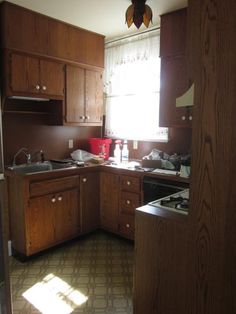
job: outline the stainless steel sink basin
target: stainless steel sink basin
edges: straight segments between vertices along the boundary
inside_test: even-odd
[[[54,162],[46,161],[44,162],[40,162],[25,164],[17,165],[9,167],[7,168],[10,170],[12,170],[18,173],[24,174],[40,172],[46,171],[50,171],[60,169],[70,168],[75,167],[74,165],[66,164],[62,164]]]

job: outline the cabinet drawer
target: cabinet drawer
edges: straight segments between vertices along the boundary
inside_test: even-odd
[[[30,196],[32,197],[47,194],[65,190],[77,187],[79,188],[79,176],[69,176],[71,177],[66,177],[62,178],[47,180],[36,182],[30,184]]]
[[[140,191],[140,178],[127,176],[121,176],[121,189],[123,190],[135,192],[139,193]]]
[[[120,234],[124,235],[124,236],[129,238],[130,239],[134,239],[134,234],[135,222],[135,218],[134,216],[126,215],[121,215],[119,219],[119,230]]]
[[[123,191],[121,193],[120,208],[120,212],[123,213],[131,215],[135,215],[134,214],[135,207],[136,208],[140,206],[140,196],[139,194]]]

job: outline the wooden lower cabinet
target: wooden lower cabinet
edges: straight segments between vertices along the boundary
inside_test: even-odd
[[[11,237],[13,250],[16,254],[20,254],[24,256],[29,256],[75,237],[80,234],[80,201],[79,176],[77,175],[42,180],[38,179],[37,176],[27,177],[15,176],[8,178],[9,196],[10,221]]]
[[[118,231],[118,226],[119,204],[119,175],[111,173],[103,172],[100,175],[100,209],[101,227],[107,230],[117,233]]]
[[[101,202],[100,206],[101,220],[101,227],[105,229],[119,234],[129,239],[134,239],[134,231],[135,209],[141,205],[141,181],[139,177],[121,175],[110,173],[101,173],[100,186],[100,190]]]
[[[162,218],[153,213],[153,208],[150,214],[145,213],[140,210],[136,211],[135,224],[135,246],[134,279],[134,314],[141,314],[145,313],[152,314],[181,314],[186,313],[186,289],[185,291],[187,262],[186,256],[187,252],[187,218],[180,215],[179,219],[175,218]]]
[[[81,217],[81,223],[82,233],[86,233],[94,230],[98,228],[100,224],[99,205],[99,173],[94,172],[92,173],[87,173],[80,176],[80,195]]]

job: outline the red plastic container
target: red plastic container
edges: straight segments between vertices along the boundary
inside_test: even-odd
[[[112,140],[110,139],[96,138],[92,138],[90,139],[89,140],[90,148],[90,152],[95,155],[99,155],[103,156],[106,161],[109,157],[110,145],[112,142]]]

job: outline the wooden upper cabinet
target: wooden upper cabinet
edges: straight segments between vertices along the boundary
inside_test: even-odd
[[[16,53],[11,53],[7,54],[6,79],[6,92],[5,90],[7,96],[32,96],[36,95],[41,97],[45,96],[54,96],[54,98],[63,98],[64,92],[64,68],[63,64],[56,62],[24,54]]]
[[[62,59],[65,61],[71,61],[87,65],[103,68],[104,66],[104,36],[80,28],[46,16],[7,2],[3,2],[1,5],[1,34],[2,40],[1,42],[2,48],[14,49],[30,53],[34,53]]]
[[[56,95],[63,96],[64,94],[64,65],[56,62],[43,59],[41,59],[40,62],[40,86],[41,90],[40,92],[47,95]]]
[[[183,127],[191,125],[192,118],[191,111],[191,107],[176,107],[176,98],[180,96],[187,90],[189,86],[189,82],[187,72],[186,56],[182,55],[181,56],[162,58],[161,61],[161,78],[160,101],[159,125],[165,127]]]
[[[65,123],[79,123],[84,121],[85,99],[85,70],[79,67],[67,65],[66,68],[66,91],[65,114]]]
[[[67,65],[66,68],[66,91],[65,114],[65,123],[69,124],[90,125],[101,125],[102,121],[103,99],[103,90],[102,75],[100,71],[90,70],[75,66]]]
[[[184,107],[176,108],[176,98],[182,96],[190,87],[192,83],[190,79],[187,52],[187,8],[166,14],[161,16],[160,50],[161,62],[161,77],[160,98],[159,121],[159,127],[190,127],[192,123],[192,107]]]
[[[7,2],[3,2],[1,5],[1,24],[2,46],[3,48],[14,49],[33,53],[48,54],[48,17],[42,15],[23,8]]]
[[[160,48],[160,57],[164,57],[176,55],[185,54],[186,50],[187,30],[187,9],[185,8],[183,9],[162,15],[161,16],[161,25]]]
[[[101,72],[99,72],[91,70],[86,70],[85,75],[86,75],[85,80],[85,98],[85,118],[87,123],[101,123],[102,119],[103,101],[103,85],[102,76]]]

